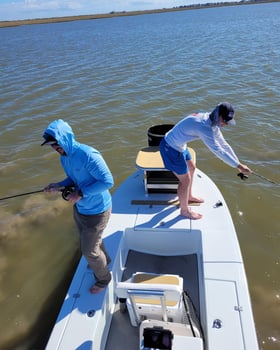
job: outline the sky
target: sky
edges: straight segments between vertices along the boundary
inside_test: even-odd
[[[112,12],[142,10],[169,8],[199,3],[214,2],[218,2],[214,0],[146,0],[0,0],[0,21],[18,20],[27,19],[43,18],[69,16],[106,13]]]

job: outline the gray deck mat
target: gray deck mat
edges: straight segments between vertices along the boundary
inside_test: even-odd
[[[128,255],[122,280],[124,281],[130,278],[133,273],[138,272],[146,272],[162,274],[176,274],[180,276],[184,279],[184,290],[188,292],[192,299],[192,300],[199,315],[199,302],[198,279],[197,257],[196,254],[180,256],[172,256],[168,257],[142,253],[130,250]],[[138,327],[131,327],[128,314],[121,314],[117,304],[113,317],[110,329],[106,346],[106,350],[121,350],[125,349],[134,350],[139,350],[139,343]]]

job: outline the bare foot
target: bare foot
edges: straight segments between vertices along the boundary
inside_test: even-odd
[[[104,290],[104,288],[96,286],[97,285],[93,285],[90,289],[90,293],[93,294],[97,294]]]
[[[183,210],[181,210],[181,215],[187,218],[194,220],[200,219],[202,218],[202,214],[191,211]]]
[[[189,199],[189,203],[204,203],[204,199],[199,197],[190,197]]]

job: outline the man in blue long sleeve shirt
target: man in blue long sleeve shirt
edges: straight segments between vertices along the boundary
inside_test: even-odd
[[[194,113],[186,117],[177,123],[171,130],[167,132],[160,145],[160,151],[165,167],[173,172],[179,180],[178,191],[177,189],[181,210],[181,215],[191,219],[199,219],[203,216],[199,213],[191,211],[187,204],[191,201],[201,203],[205,201],[193,195],[192,190],[193,175],[195,170],[195,165],[191,158],[191,155],[187,147],[188,142],[199,139],[218,157],[230,166],[237,168],[241,173],[249,174],[252,172],[247,166],[241,163],[231,147],[224,138],[221,132],[220,128],[230,124],[235,124],[234,115],[234,110],[231,104],[227,102],[223,102],[216,106],[212,113]]]
[[[67,177],[63,180],[56,183],[52,183],[45,187],[45,192],[55,192],[67,186],[74,187],[74,191],[67,196],[67,200],[74,204],[73,209],[73,215],[79,231],[80,235],[81,250],[88,263],[89,267],[94,271],[95,283],[89,291],[93,294],[98,293],[104,289],[111,280],[111,276],[108,266],[110,259],[102,241],[102,234],[110,218],[112,202],[109,190],[114,184],[112,175],[108,167],[101,154],[95,149],[87,145],[77,142],[71,127],[68,123],[60,119],[58,119],[49,124],[43,135],[45,140],[41,145],[49,145],[60,154],[60,160]]]

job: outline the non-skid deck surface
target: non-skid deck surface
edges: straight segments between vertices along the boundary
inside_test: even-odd
[[[165,205],[163,206],[170,205],[179,206],[180,204],[179,200],[178,199],[172,200],[139,200],[135,199],[137,200],[131,200],[131,204],[134,205],[147,205],[151,206],[156,205]],[[200,206],[200,203],[190,201],[189,204],[191,206]]]
[[[161,274],[175,274],[181,276],[184,280],[183,288],[189,293],[199,314],[199,302],[198,277],[197,258],[195,254],[191,255],[177,256],[166,257],[136,252],[131,250],[129,252],[122,280],[125,281],[131,277],[134,272],[143,272]],[[139,350],[139,336],[137,327],[132,327],[127,313],[121,315],[117,304],[113,317],[110,330],[107,341],[106,350],[121,350],[125,349],[134,350]]]
[[[192,294],[192,285],[198,285],[197,268],[197,262],[196,255],[172,256],[169,257],[142,253],[130,250],[128,256],[122,280],[125,281],[131,277],[133,273],[138,272],[143,272],[159,274],[173,274],[178,275],[184,279],[184,283],[183,288]]]

